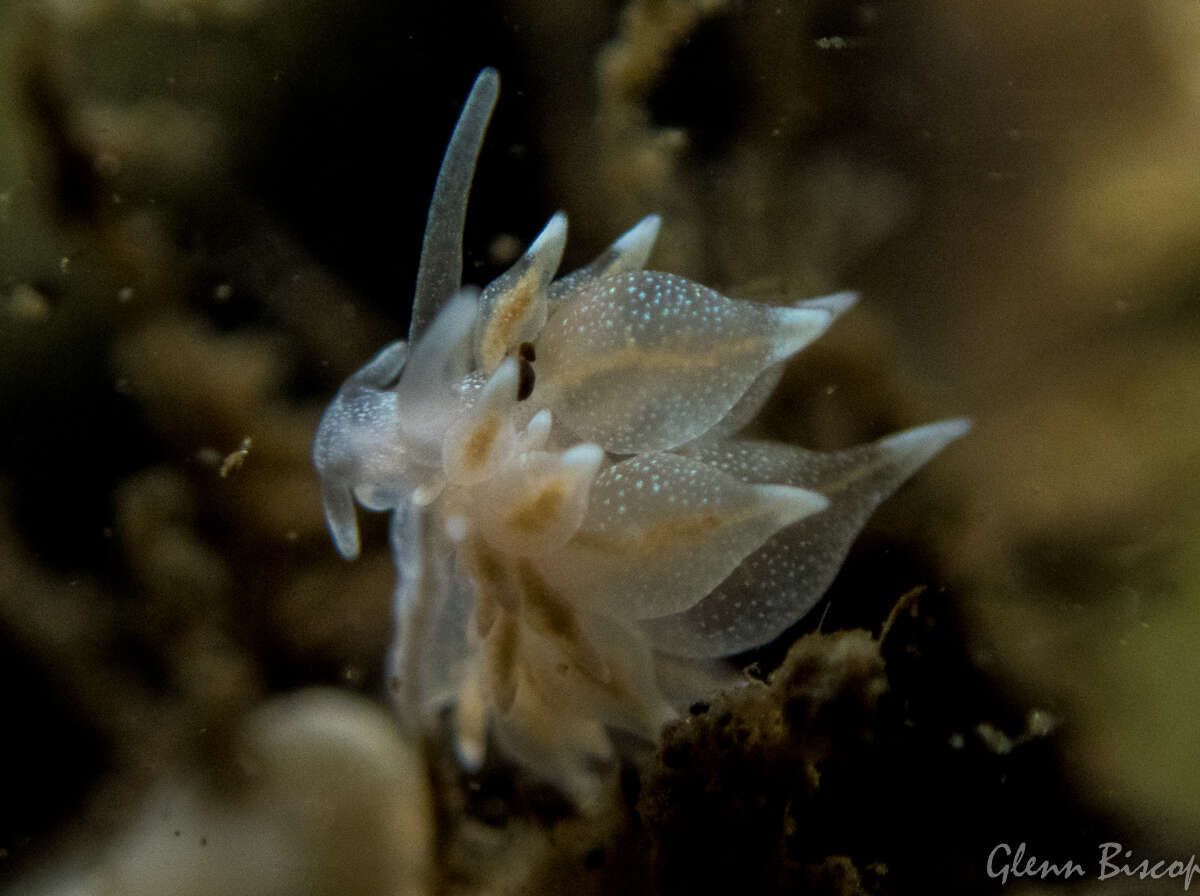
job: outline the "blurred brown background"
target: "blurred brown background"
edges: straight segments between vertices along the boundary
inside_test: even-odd
[[[466,279],[494,277],[557,208],[571,216],[566,268],[585,261],[645,213],[665,216],[653,264],[745,298],[797,298],[848,287],[862,291],[860,307],[795,364],[759,429],[817,448],[837,448],[926,420],[969,414],[976,429],[881,510],[845,574],[861,585],[863,564],[896,547],[922,574],[870,580],[875,603],[858,617],[836,596],[831,621],[877,628],[879,615],[913,583],[939,593],[970,676],[1040,723],[1004,734],[1010,750],[1051,733],[1050,766],[1070,802],[1161,855],[1187,857],[1200,841],[1200,69],[1200,7],[1192,0],[914,0],[668,0],[440,2],[416,8],[383,0],[11,0],[0,8],[0,674],[8,751],[0,808],[0,880],[58,868],[132,826],[159,782],[199,762],[211,771],[248,750],[245,715],[273,695],[334,684],[374,738],[393,573],[380,520],[368,524],[365,558],[347,566],[325,535],[308,448],[321,410],[345,375],[404,328],[428,197],[458,107],[479,67],[497,65],[504,84],[471,202]],[[331,892],[379,892],[401,886],[384,867],[329,872]],[[416,784],[416,866],[449,824]],[[403,887],[474,891],[471,878],[423,870]],[[964,706],[965,738],[986,745],[998,721]],[[276,823],[291,856],[304,813]],[[141,892],[98,874],[83,892]],[[311,873],[278,891],[324,892]],[[553,839],[527,862],[553,868]]]

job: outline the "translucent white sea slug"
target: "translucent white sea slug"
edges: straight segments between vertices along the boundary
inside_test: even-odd
[[[613,752],[607,729],[625,729],[648,739],[713,682],[718,659],[770,641],[807,612],[827,588],[868,515],[908,476],[970,426],[965,420],[946,420],[833,454],[735,438],[775,386],[785,361],[822,334],[856,297],[843,293],[779,307],[728,298],[680,276],[643,270],[659,228],[658,216],[644,218],[589,265],[554,281],[566,238],[566,215],[556,213],[520,260],[481,291],[461,286],[463,221],[477,157],[499,89],[498,74],[489,68],[478,76],[450,141],[429,211],[407,343],[395,341],[346,381],[322,419],[313,449],[327,522],[338,550],[350,559],[360,550],[354,502],[391,514],[391,544],[398,571],[389,677],[406,723],[426,726],[452,706],[460,760],[470,768],[481,763],[488,742],[584,801],[597,781],[595,771]]]

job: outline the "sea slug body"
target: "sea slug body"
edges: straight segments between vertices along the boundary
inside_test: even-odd
[[[656,215],[643,219],[588,266],[554,280],[566,242],[567,216],[557,213],[514,266],[481,291],[461,287],[463,221],[476,160],[498,92],[499,76],[488,68],[478,76],[450,142],[431,203],[408,341],[392,343],[344,383],[320,423],[313,450],[328,525],[338,550],[349,559],[359,551],[355,504],[391,513],[391,544],[398,570],[390,677],[405,723],[423,727],[452,705],[459,758],[468,767],[478,766],[490,741],[582,802],[595,793],[597,764],[613,754],[607,728],[622,728],[649,739],[708,683],[719,659],[771,640],[808,611],[824,592],[871,511],[914,471],[970,427],[966,420],[941,421],[833,454],[735,438],[771,392],[784,362],[822,334],[856,299],[847,292],[780,307],[737,300],[676,275],[644,270],[661,223]]]

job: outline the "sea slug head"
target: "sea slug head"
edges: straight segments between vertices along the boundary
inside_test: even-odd
[[[435,498],[445,484],[443,456],[448,435],[455,432],[455,423],[471,408],[473,396],[465,370],[467,342],[475,316],[477,291],[468,289],[454,294],[411,351],[403,340],[390,344],[344,383],[321,420],[313,445],[313,460],[319,474],[325,517],[338,550],[348,559],[358,555],[359,545],[354,499],[373,510],[392,510],[411,500],[424,504]]]
[[[354,504],[355,498],[372,510],[396,509],[413,497],[424,501],[439,490],[437,432],[444,431],[464,400],[453,388],[454,373],[464,373],[462,364],[477,305],[475,291],[461,290],[462,236],[467,200],[475,166],[499,88],[499,75],[494,69],[485,69],[478,77],[451,138],[431,203],[412,307],[409,340],[392,342],[344,383],[321,420],[313,447],[313,459],[320,477],[323,508],[336,548],[349,560],[359,553],[359,537]]]
[[[313,446],[313,459],[320,478],[325,516],[338,550],[349,559],[356,556],[360,547],[351,490],[369,481],[384,486],[390,479],[398,485],[404,468],[404,447],[399,436],[399,414],[392,388],[397,383],[407,356],[407,343],[399,340],[387,346],[370,362],[346,380],[322,417]]]

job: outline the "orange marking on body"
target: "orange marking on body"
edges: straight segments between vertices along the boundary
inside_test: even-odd
[[[560,479],[555,479],[545,485],[530,499],[524,502],[509,514],[506,521],[509,525],[527,534],[539,534],[555,521],[567,496],[567,483]]]
[[[519,329],[528,317],[533,305],[536,294],[536,285],[532,276],[526,275],[519,279],[515,285],[498,299],[481,341],[482,355],[487,366],[498,365],[515,339]]]
[[[468,471],[476,471],[483,467],[489,458],[496,439],[500,430],[501,422],[498,417],[492,416],[476,427],[466,439],[464,445],[461,458],[462,467]]]

